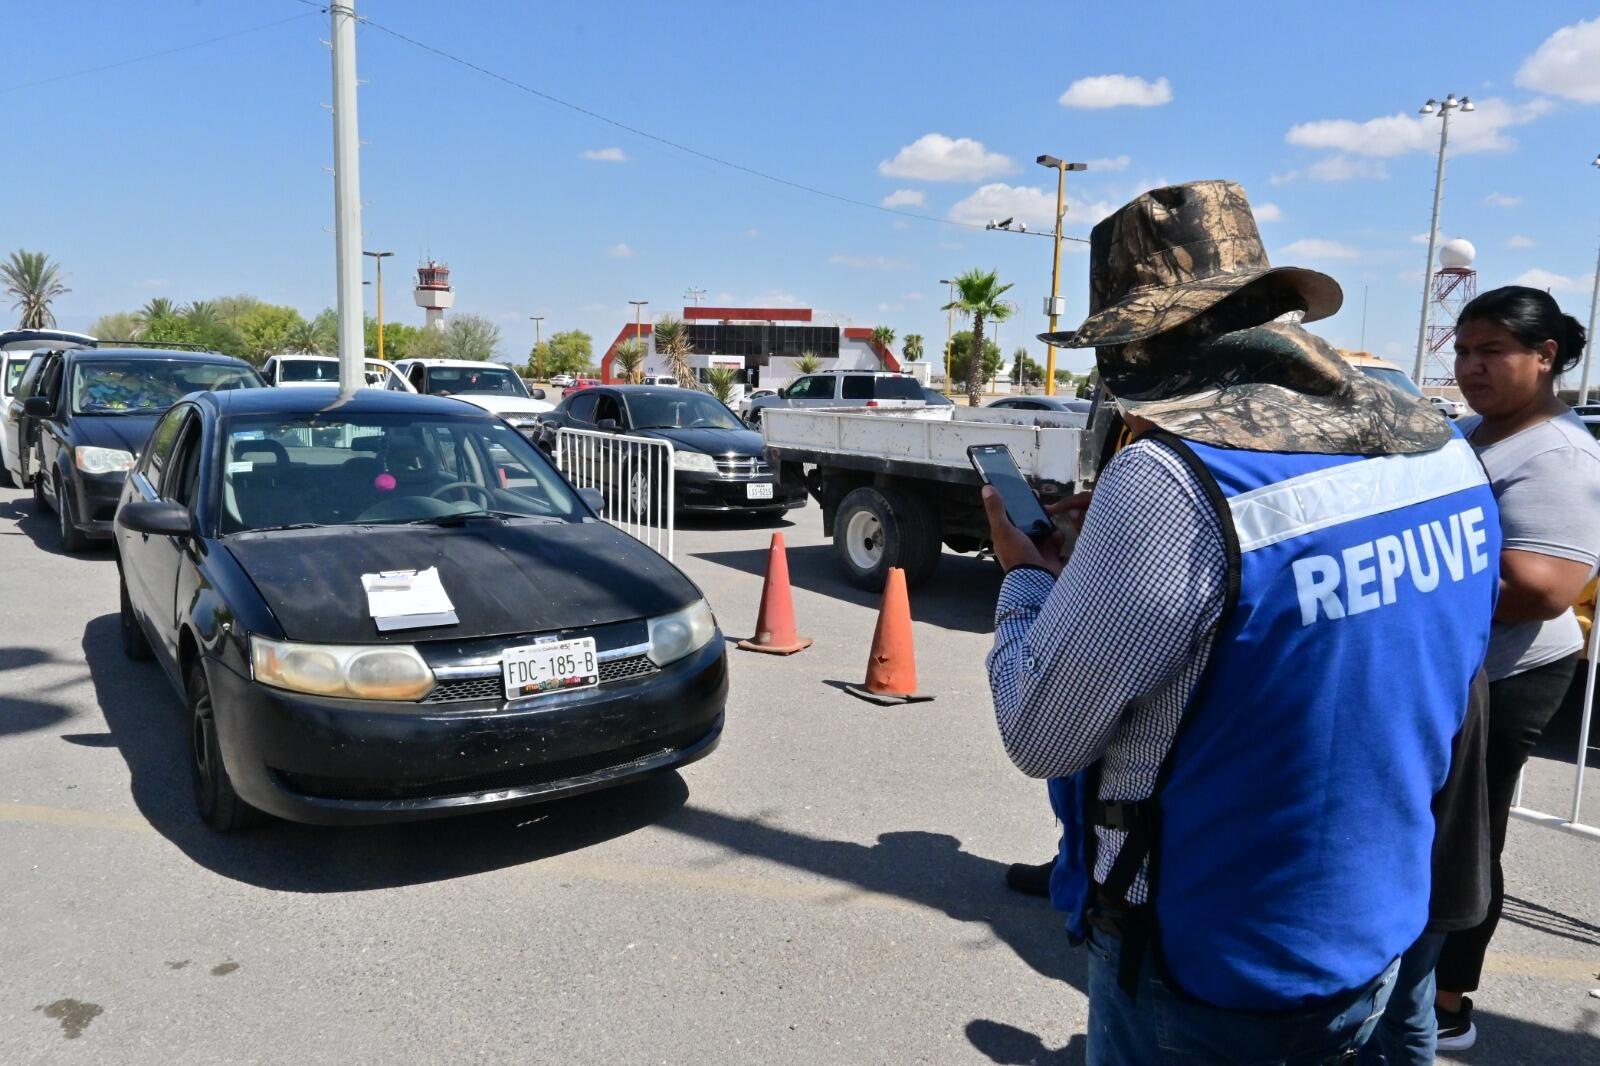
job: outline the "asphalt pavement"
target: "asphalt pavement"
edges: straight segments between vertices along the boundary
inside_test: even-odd
[[[0,1063],[984,1063],[1068,1063],[1082,1061],[1085,964],[1046,905],[1008,894],[1001,881],[1007,863],[1047,859],[1056,835],[1042,785],[1015,773],[998,745],[982,667],[999,573],[991,562],[947,554],[932,585],[912,593],[919,680],[934,702],[886,709],[852,698],[840,686],[863,679],[877,600],[843,583],[812,506],[780,522],[697,521],[678,535],[677,560],[706,591],[730,639],[753,630],[770,532],[785,532],[800,630],[816,644],[788,659],[731,651],[732,687],[723,746],[703,762],[631,787],[512,812],[406,826],[336,829],[279,824],[224,838],[201,826],[190,801],[181,706],[157,666],[126,662],[118,646],[115,565],[109,551],[60,555],[52,515],[36,516],[27,493],[0,492]],[[1600,1063],[1600,882],[1600,844],[1518,822],[1508,848],[1509,907],[1478,1002],[1481,1043],[1463,1063]],[[1553,807],[1571,783],[1571,757],[1553,751],[1531,769],[1528,800]]]

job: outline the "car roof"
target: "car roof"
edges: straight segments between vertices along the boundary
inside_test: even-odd
[[[911,375],[903,373],[890,371],[878,371],[862,369],[845,368],[847,369],[829,369],[816,371],[812,374],[821,375],[833,375],[856,374],[872,376],[897,377],[910,377]]]
[[[698,393],[709,396],[710,394],[698,389],[688,389],[675,385],[669,386],[647,385],[606,385],[602,388],[627,396],[652,395],[680,396],[686,393]]]
[[[339,413],[360,414],[410,414],[422,416],[455,415],[490,421],[496,417],[477,406],[454,398],[371,388],[358,389],[352,397],[341,400],[339,390],[332,386],[324,387],[235,389],[199,394],[198,402],[213,407],[219,414],[229,416],[270,415],[296,415],[336,409]]]
[[[428,367],[493,367],[515,371],[515,366],[511,364],[492,360],[471,360],[432,358],[415,358],[400,361],[412,364],[418,364]]]
[[[68,350],[67,354],[79,362],[91,362],[107,360],[147,359],[157,361],[236,365],[244,367],[251,366],[246,361],[222,353],[152,348],[88,348]]]
[[[293,360],[327,362],[339,362],[339,357],[308,353],[292,353],[286,352],[272,355],[268,358],[279,360]]]

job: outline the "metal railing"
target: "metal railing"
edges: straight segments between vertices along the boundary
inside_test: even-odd
[[[1600,840],[1600,827],[1582,822],[1583,792],[1597,678],[1597,665],[1600,661],[1600,624],[1591,624],[1587,652],[1588,673],[1585,686],[1575,763],[1574,778],[1569,809],[1566,817],[1524,807],[1522,801],[1526,769],[1519,779],[1511,813],[1517,817],[1594,840]]]
[[[600,516],[670,560],[673,556],[675,517],[674,447],[670,441],[565,427],[558,430],[555,442],[556,465],[576,487],[598,489],[606,499]]]

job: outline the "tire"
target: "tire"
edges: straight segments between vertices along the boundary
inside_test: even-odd
[[[6,487],[8,488],[19,487],[7,468],[0,464],[0,487]]]
[[[133,661],[146,661],[152,658],[152,651],[148,639],[132,609],[125,579],[121,574],[119,568],[120,616],[120,631],[122,648],[126,657]]]
[[[920,584],[930,578],[941,556],[940,532],[937,517],[932,508],[918,496],[900,489],[865,486],[852,490],[841,501],[834,520],[833,535],[834,547],[848,579],[856,586],[871,591],[882,590],[892,566],[903,568],[909,588]]]
[[[647,524],[652,518],[655,524],[665,525],[669,520],[666,510],[667,496],[664,485],[656,485],[652,494],[649,485],[649,465],[638,469],[630,467],[624,471],[622,490],[626,511],[632,522]],[[668,469],[667,476],[674,476]]]
[[[85,551],[89,545],[89,538],[76,527],[74,509],[69,491],[59,479],[55,482],[56,488],[58,521],[61,547],[66,554],[76,554]]]
[[[264,814],[241,799],[234,789],[220,750],[211,696],[202,665],[197,661],[189,669],[185,686],[190,716],[190,767],[197,812],[208,827],[220,833],[232,832],[259,824],[266,819]]]
[[[44,491],[44,479],[42,475],[36,472],[32,479],[32,484],[35,515],[42,515],[47,513],[52,509]]]

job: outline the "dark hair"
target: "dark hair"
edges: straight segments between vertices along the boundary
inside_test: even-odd
[[[1492,322],[1504,328],[1530,349],[1549,340],[1558,342],[1553,370],[1559,374],[1579,365],[1588,338],[1585,329],[1575,318],[1562,312],[1554,298],[1547,291],[1512,284],[1479,294],[1464,307],[1457,319],[1457,327],[1473,319]]]

